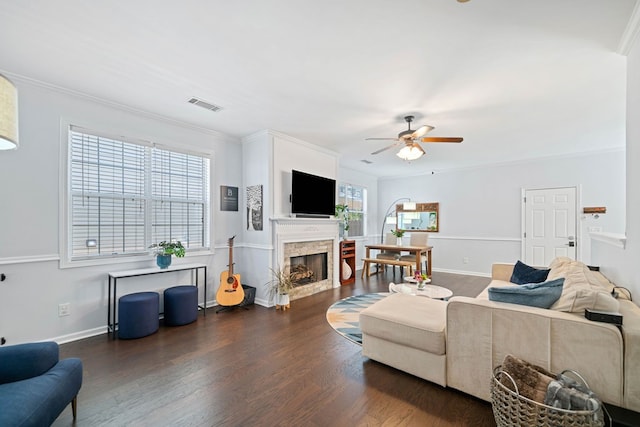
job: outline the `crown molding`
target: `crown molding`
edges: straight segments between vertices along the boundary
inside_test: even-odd
[[[634,42],[636,42],[640,33],[640,1],[636,0],[636,4],[623,34],[620,41],[616,52],[622,55],[627,56],[631,50],[633,46]]]

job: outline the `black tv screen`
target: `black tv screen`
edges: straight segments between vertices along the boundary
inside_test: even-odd
[[[335,211],[336,180],[310,174],[292,169],[292,190],[291,199],[292,207],[291,213],[298,215],[321,216],[327,216],[334,215]]]

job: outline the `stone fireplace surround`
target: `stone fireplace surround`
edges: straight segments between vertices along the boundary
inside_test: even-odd
[[[276,269],[280,267],[289,268],[290,257],[327,252],[327,279],[320,281],[296,287],[290,294],[291,301],[297,299],[339,286],[339,237],[338,220],[332,219],[300,218],[278,218],[273,220],[273,232],[274,252],[272,268]]]

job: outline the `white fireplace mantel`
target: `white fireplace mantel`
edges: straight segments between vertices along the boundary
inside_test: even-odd
[[[333,287],[339,287],[339,269],[337,268],[339,260],[339,220],[331,218],[305,218],[282,217],[278,218],[271,218],[273,232],[274,254],[273,258],[274,264],[272,268],[276,269],[285,264],[284,255],[284,243],[306,242],[324,240],[331,240],[333,243],[333,266],[336,266],[332,272]]]

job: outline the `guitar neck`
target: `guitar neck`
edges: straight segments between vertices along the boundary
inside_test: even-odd
[[[234,236],[229,239],[228,243],[229,249],[229,263],[228,267],[229,275],[233,277],[233,241],[235,237],[236,236]]]

